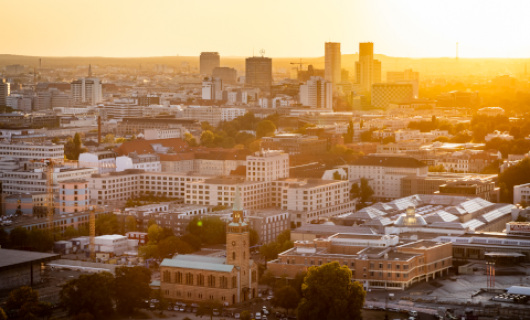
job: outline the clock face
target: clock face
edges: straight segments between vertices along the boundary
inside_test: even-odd
[[[235,246],[236,244],[236,242],[234,241],[232,241],[232,245]]]

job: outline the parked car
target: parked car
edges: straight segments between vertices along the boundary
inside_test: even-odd
[[[387,311],[392,312],[400,312],[400,309],[396,308],[388,308]]]
[[[192,308],[191,307],[187,307],[186,306],[185,311],[189,313],[192,312]]]
[[[218,316],[220,313],[218,309],[213,309],[213,315]]]
[[[192,307],[192,312],[195,313],[197,312],[198,308],[194,307],[193,309]]]
[[[261,320],[262,318],[261,313],[260,312],[256,312],[255,320],[256,319],[257,320]]]
[[[236,319],[240,319],[240,314],[241,313],[237,312],[234,314],[234,318]]]
[[[180,307],[177,305],[175,305],[173,309],[175,311],[180,311]]]
[[[273,296],[269,296],[265,299],[270,300],[274,299],[273,298]]]

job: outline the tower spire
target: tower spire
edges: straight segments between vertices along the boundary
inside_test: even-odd
[[[88,73],[88,77],[92,77],[92,73],[91,64],[89,64]]]
[[[233,211],[243,211],[243,208],[241,203],[240,194],[239,185],[237,185],[236,188],[234,200],[233,207]]]

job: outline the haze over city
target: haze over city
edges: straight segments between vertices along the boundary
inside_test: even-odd
[[[530,80],[529,1],[312,0],[226,1],[140,0],[45,1],[17,0],[0,3],[2,30],[0,41],[0,320],[124,320],[128,319],[239,320],[516,320],[530,319]]]

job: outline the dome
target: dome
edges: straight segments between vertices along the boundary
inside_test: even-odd
[[[413,227],[417,227],[427,225],[427,223],[423,217],[422,216],[415,213],[415,209],[412,205],[406,208],[406,213],[401,215],[398,219],[395,224],[396,226]]]

